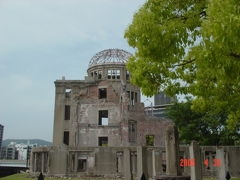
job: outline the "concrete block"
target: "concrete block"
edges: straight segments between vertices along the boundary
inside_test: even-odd
[[[192,141],[189,148],[190,155],[190,159],[194,159],[195,163],[196,164],[193,164],[190,168],[191,176],[191,180],[202,180],[202,167],[201,163],[202,165],[201,158],[201,153],[199,145],[196,141]]]
[[[224,155],[224,148],[222,147],[217,147],[216,152],[216,159],[220,161],[220,166],[216,166],[217,174],[217,180],[225,180],[226,174],[225,158]]]

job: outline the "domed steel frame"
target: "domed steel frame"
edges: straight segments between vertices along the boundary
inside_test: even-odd
[[[120,49],[107,49],[99,52],[94,56],[93,56],[89,63],[89,67],[96,66],[96,65],[109,64],[125,64],[128,60],[128,58],[132,56],[132,54],[124,50]]]

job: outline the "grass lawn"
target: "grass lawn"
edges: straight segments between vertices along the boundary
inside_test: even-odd
[[[1,178],[0,179],[1,180],[37,180],[37,178],[32,178],[26,177],[29,175],[25,174],[16,174],[14,175],[8,176]],[[122,180],[120,179],[110,179],[94,178],[73,178],[70,180]],[[53,179],[60,180],[68,180],[68,178],[46,178],[43,180],[55,180]]]
[[[205,178],[202,180],[218,180],[215,178]],[[229,180],[240,180],[240,178],[232,178]]]

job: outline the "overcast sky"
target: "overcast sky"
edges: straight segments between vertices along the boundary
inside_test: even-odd
[[[125,30],[132,20],[133,14],[144,4],[145,0],[0,0],[0,87],[1,91],[0,96],[0,124],[5,125],[4,134],[4,139],[13,138],[38,138],[52,141],[53,126],[54,94],[54,81],[64,76],[68,79],[83,79],[87,69],[89,61],[94,54],[102,50],[110,48],[120,48],[128,51],[133,52],[123,37]]]

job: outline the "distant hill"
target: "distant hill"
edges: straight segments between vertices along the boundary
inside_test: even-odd
[[[53,143],[44,140],[38,139],[5,139],[7,140],[3,140],[2,145],[2,146],[6,146],[10,144],[12,142],[16,142],[18,144],[22,144],[20,143],[27,144],[29,140],[30,145],[31,144],[35,144],[36,142],[37,146],[51,146],[52,144]]]

